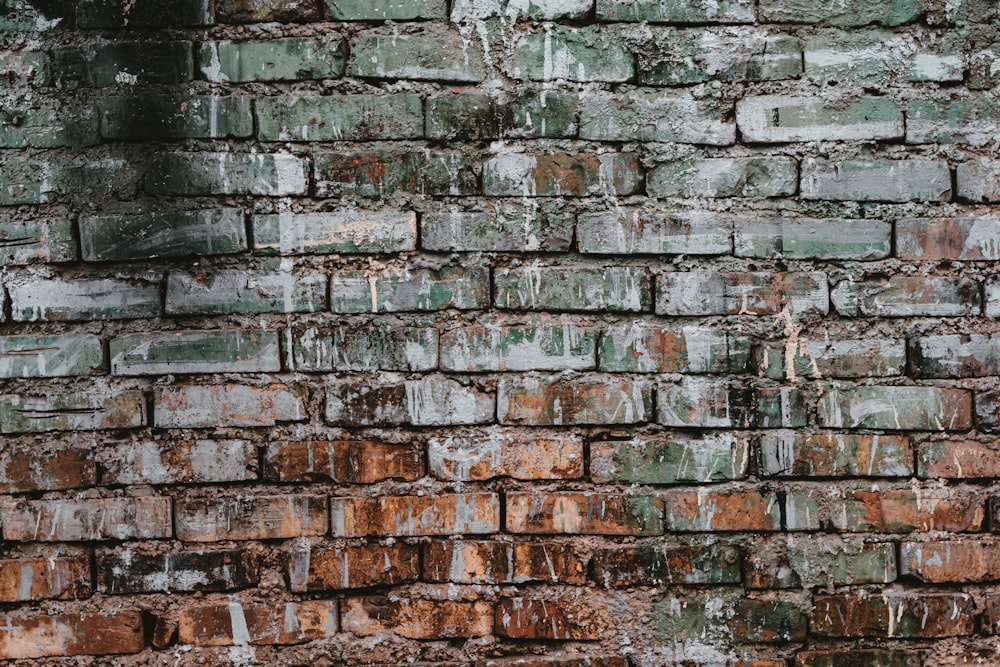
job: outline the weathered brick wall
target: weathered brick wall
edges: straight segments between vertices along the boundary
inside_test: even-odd
[[[997,2],[982,0],[40,0],[0,0],[0,268],[0,657],[22,665],[273,665],[400,664],[570,666],[904,667],[1000,664],[1000,539],[1000,444],[1000,220],[990,203],[1000,200]]]

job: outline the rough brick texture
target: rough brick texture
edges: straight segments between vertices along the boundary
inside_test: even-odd
[[[0,0],[0,663],[29,667],[272,665],[276,667],[995,667],[1000,664],[1000,162],[1000,9],[988,0]]]

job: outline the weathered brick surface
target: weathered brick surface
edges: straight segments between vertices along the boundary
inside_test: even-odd
[[[140,612],[123,612],[93,613],[70,613],[50,615],[20,616],[8,616],[5,624],[9,629],[0,636],[0,658],[17,661],[53,656],[131,654],[141,652],[144,647],[142,618]]]
[[[330,638],[338,632],[338,603],[334,601],[310,601],[278,603],[242,603],[233,596],[228,601],[208,602],[188,607],[182,610],[178,619],[178,638],[181,643],[199,646],[294,644]]]
[[[264,478],[291,482],[331,480],[335,482],[368,484],[394,478],[413,481],[422,476],[423,462],[421,450],[411,445],[386,443],[377,441],[348,441],[317,440],[313,441],[291,441],[270,443],[264,452],[262,474]]]
[[[223,499],[213,498],[190,498],[177,501],[175,505],[175,521],[177,538],[184,541],[205,542],[232,540],[253,540],[298,537],[312,535],[325,535],[328,531],[328,509],[326,498],[321,496],[297,495],[286,494],[274,496],[241,496]]]
[[[85,553],[72,552],[64,554],[47,557],[15,558],[0,560],[0,602],[19,602],[51,598],[64,599],[75,599],[89,596],[91,591],[91,567],[89,558]]]
[[[420,573],[420,550],[416,546],[399,543],[384,547],[377,544],[339,547],[324,544],[314,545],[306,539],[292,544],[285,557],[290,590],[298,592],[363,588],[374,586],[394,585],[417,579]]]
[[[78,541],[169,538],[172,534],[170,498],[149,496],[148,497],[65,500],[11,501],[0,508],[4,539],[12,541],[73,542]]]
[[[259,566],[257,556],[247,551],[225,549],[166,552],[138,547],[117,548],[98,551],[96,562],[97,590],[103,593],[124,595],[138,593],[204,591],[220,591],[250,587],[259,582]]]
[[[495,493],[428,496],[395,496],[376,498],[333,498],[331,510],[332,528],[334,537],[361,537],[369,535],[408,536],[473,534],[486,534],[498,532],[500,528],[500,501]]]

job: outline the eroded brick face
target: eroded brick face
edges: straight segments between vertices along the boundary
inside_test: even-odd
[[[0,663],[29,667],[202,665],[486,667],[996,667],[1000,658],[1000,196],[999,7],[986,0],[0,0]]]

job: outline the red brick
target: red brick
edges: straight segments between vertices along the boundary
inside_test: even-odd
[[[277,603],[242,603],[234,596],[227,601],[211,602],[185,608],[180,611],[178,622],[178,636],[181,643],[202,646],[297,644],[315,640],[328,639],[337,633],[338,613],[336,601],[312,601]]]
[[[983,596],[982,604],[983,608],[983,631],[988,634],[1000,635],[1000,595],[995,592],[991,592]]]
[[[0,493],[19,493],[68,489],[92,486],[96,484],[96,465],[89,451],[60,443],[58,451],[43,453],[28,451],[9,451],[0,456]]]
[[[462,540],[458,541],[434,541],[424,546],[423,565],[423,577],[426,581],[477,584],[520,583],[532,581],[581,585],[586,582],[587,562],[575,545],[549,542],[518,543]]]
[[[1000,581],[1000,540],[988,538],[976,537],[972,538],[959,538],[929,542],[904,542],[901,546],[901,574],[912,575],[927,583],[943,583],[952,582],[959,583]]]
[[[544,479],[576,479],[583,476],[583,440],[577,434],[549,433],[520,429],[490,429],[485,431],[431,438],[428,442],[428,456],[430,472],[435,478],[452,481],[478,481],[501,477],[510,477],[523,480]]]
[[[481,660],[474,663],[474,667],[628,667],[629,663],[627,658],[588,654],[586,655],[562,655],[553,657],[535,656],[489,659]],[[774,667],[772,666],[759,666],[763,667]],[[733,667],[744,667],[739,665]]]
[[[838,649],[804,651],[796,655],[794,667],[920,667],[921,663],[920,657],[914,653],[902,650],[860,649],[855,648],[846,650]]]
[[[917,475],[923,478],[967,479],[1000,477],[1000,441],[968,441],[933,441],[921,443],[918,448]]]
[[[359,598],[349,598],[344,602],[343,617],[343,631],[365,636],[387,631],[411,639],[436,639],[481,637],[490,635],[493,630],[493,607],[485,601],[466,602],[462,601],[416,599],[379,596],[371,596]]]
[[[232,498],[203,498],[181,499],[176,502],[175,517],[178,540],[204,542],[231,540],[252,540],[285,538],[326,534],[328,529],[327,499],[323,496],[289,494],[278,496],[244,496]]]
[[[935,638],[968,635],[974,631],[976,613],[974,601],[970,596],[962,593],[924,593],[913,591],[894,591],[883,595],[863,593],[814,596],[814,607],[810,621],[810,631],[814,636],[829,637]]]
[[[913,472],[913,441],[907,436],[876,434],[807,433],[777,432],[763,435],[759,443],[760,473],[765,476],[798,477],[857,477],[861,476],[888,477],[910,477]]]
[[[331,510],[334,537],[395,536],[421,536],[495,533],[500,530],[500,511],[498,495],[489,493],[471,493],[469,494],[414,496],[396,496],[340,498],[331,498]]]
[[[582,585],[586,582],[587,572],[586,552],[574,544],[547,542],[538,542],[522,543],[514,543],[514,563],[513,582],[518,583],[534,581],[556,584]]]
[[[960,261],[997,260],[996,235],[1000,226],[986,208],[982,215],[967,217],[900,219],[895,222],[897,258],[911,260],[947,260]]]
[[[62,500],[23,501],[0,506],[4,539],[14,541],[80,541],[166,538],[172,535],[170,498],[146,496],[142,497]]]
[[[580,377],[568,379],[558,376],[544,378],[526,377],[509,380],[503,379],[498,387],[497,416],[500,423],[533,426],[547,426],[569,424],[631,424],[649,421],[652,417],[652,386],[648,380],[627,380],[611,377]]]
[[[781,529],[781,509],[777,495],[770,491],[738,488],[721,490],[704,488],[696,490],[668,490],[661,495],[664,506],[667,530],[676,531],[772,531]]]
[[[398,542],[390,546],[375,544],[341,547],[328,544],[314,545],[306,539],[292,543],[285,555],[290,591],[299,592],[361,588],[373,586],[392,585],[416,580],[420,573],[419,547]]]
[[[600,586],[609,587],[684,585],[737,583],[741,582],[740,563],[740,553],[736,547],[727,545],[662,547],[650,545],[646,546],[618,545],[597,550],[593,558],[593,578]]]
[[[662,534],[662,507],[656,498],[649,496],[634,496],[611,492],[511,492],[506,495],[506,530],[513,533],[544,534],[652,535]]]
[[[99,655],[139,653],[144,647],[142,618],[139,612],[118,612],[114,613],[70,613],[29,617],[5,616],[3,623],[9,631],[0,633],[0,659],[20,660],[51,656]]]
[[[395,444],[377,441],[318,440],[314,441],[295,441],[272,443],[266,448],[264,459],[264,478],[287,482],[300,482],[331,481],[345,483],[369,484],[391,479],[414,481],[423,476],[422,449],[415,444]]]
[[[91,594],[91,572],[89,556],[85,553],[67,553],[44,557],[17,557],[0,560],[0,602],[16,602],[51,598],[66,599],[86,597]]]
[[[613,630],[609,625],[610,618],[602,598],[580,592],[559,594],[541,599],[532,599],[520,597],[506,597],[500,599],[495,612],[495,631],[498,636],[511,639],[536,639],[570,641],[600,640],[602,632]]]

